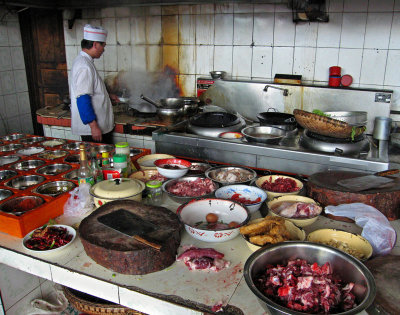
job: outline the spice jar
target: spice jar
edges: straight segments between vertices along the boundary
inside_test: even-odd
[[[124,154],[115,154],[113,157],[113,167],[116,171],[117,169],[121,175],[121,177],[125,178],[128,177],[127,168],[127,156]]]
[[[127,157],[127,175],[130,175],[135,168],[134,167],[132,161],[131,163],[130,154],[130,150],[129,143],[127,142],[119,142],[115,144],[115,153],[118,154],[125,154]]]
[[[152,180],[146,183],[147,197],[147,203],[151,205],[160,205],[162,201],[162,181]]]

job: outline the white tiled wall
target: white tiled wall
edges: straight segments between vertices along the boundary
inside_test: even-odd
[[[399,96],[400,88],[399,60],[400,50],[400,0],[327,0],[330,23],[292,23],[292,12],[283,4],[258,4],[236,3],[193,5],[112,8],[84,11],[82,19],[75,22],[73,29],[69,31],[65,20],[64,27],[68,69],[79,50],[83,24],[90,23],[103,25],[109,32],[105,54],[95,63],[103,76],[122,70],[143,69],[150,71],[161,71],[165,60],[178,60],[176,66],[184,95],[195,95],[197,77],[206,75],[212,70],[225,70],[234,78],[272,80],[276,73],[301,74],[305,83],[323,85],[327,84],[330,66],[337,65],[342,66],[342,74],[351,74],[354,80],[353,87],[384,88],[395,90],[393,109],[400,110]]]
[[[4,8],[0,6],[0,15],[2,18],[0,22],[0,135],[3,135],[15,132],[33,133],[33,128],[25,67],[18,17],[17,14],[9,12]]]

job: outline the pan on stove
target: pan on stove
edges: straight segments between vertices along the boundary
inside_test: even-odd
[[[262,112],[257,115],[257,117],[259,121],[261,126],[270,126],[280,128],[288,131],[293,130],[297,127],[297,123],[295,118],[294,115],[280,112]]]
[[[220,133],[231,131],[240,131],[245,125],[245,121],[237,116],[233,114],[224,112],[206,112],[192,117],[189,121],[188,125],[188,129],[195,134],[205,136],[214,137],[218,137]]]

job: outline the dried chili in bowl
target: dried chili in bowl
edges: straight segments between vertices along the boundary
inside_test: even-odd
[[[33,232],[30,239],[25,242],[25,246],[29,249],[33,250],[42,251],[49,250],[61,247],[69,243],[72,239],[73,235],[69,234],[67,229],[63,227],[57,226],[46,226],[37,229]]]

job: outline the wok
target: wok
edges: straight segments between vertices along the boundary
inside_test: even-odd
[[[250,126],[250,127],[243,128],[241,132],[249,142],[255,142],[273,144],[278,144],[280,140],[286,136],[286,131],[282,129],[277,128],[268,126]]]
[[[183,114],[186,115],[191,115],[197,113],[198,109],[198,105],[200,102],[198,98],[194,97],[186,97],[166,98],[160,99],[158,103],[142,94],[140,97],[144,100],[155,106],[159,109],[161,108],[164,109],[178,109],[183,108]]]
[[[294,115],[275,111],[266,111],[268,112],[263,112],[258,114],[257,117],[259,121],[261,126],[271,126],[279,128],[290,131],[295,129],[297,125]]]

